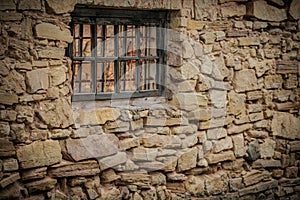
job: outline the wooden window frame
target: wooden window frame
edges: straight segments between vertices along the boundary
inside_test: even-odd
[[[165,75],[166,71],[165,67],[166,61],[166,29],[168,17],[168,13],[164,11],[153,11],[131,10],[99,9],[91,8],[75,8],[74,12],[70,15],[72,16],[71,29],[75,41],[74,24],[88,24],[91,26],[103,25],[101,26],[114,25],[114,49],[115,53],[113,57],[100,57],[95,54],[91,53],[91,56],[87,57],[83,56],[75,56],[73,52],[73,43],[70,44],[68,50],[69,55],[72,60],[72,68],[74,73],[75,67],[75,62],[87,61],[91,61],[91,72],[92,92],[88,93],[75,93],[73,90],[72,101],[82,101],[116,99],[144,97],[163,96],[165,92]],[[136,70],[140,69],[140,61],[143,59],[147,59],[138,54],[133,57],[123,57],[118,55],[119,49],[118,50],[119,36],[118,27],[135,25],[138,30],[140,26],[149,26],[156,27],[156,50],[157,55],[153,56],[149,59],[155,59],[156,63],[155,80],[155,89],[149,90],[143,90],[139,89],[140,82],[138,75],[135,75],[136,89],[135,91],[119,91],[118,86],[119,82],[118,78],[120,73],[119,64],[123,61],[127,62],[129,60],[136,62]],[[114,62],[114,91],[112,92],[97,91],[97,63],[100,61],[109,61]],[[136,33],[136,48],[138,53],[140,37],[139,30]],[[92,41],[93,47],[97,47],[97,43],[98,42]],[[73,72],[72,81],[72,85],[74,90],[74,74]],[[135,74],[139,74],[139,70]]]

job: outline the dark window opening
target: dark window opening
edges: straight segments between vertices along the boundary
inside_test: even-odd
[[[73,78],[72,82],[73,86],[73,92],[72,101],[103,99],[154,96],[158,96],[162,95],[164,91],[165,71],[166,29],[167,12],[153,11],[137,11],[109,10],[89,9],[77,8],[72,14],[72,20],[71,27],[73,35],[73,42],[70,46],[69,51],[72,60]]]

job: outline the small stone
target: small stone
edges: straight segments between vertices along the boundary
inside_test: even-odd
[[[269,75],[265,77],[264,80],[264,84],[266,89],[279,88],[281,88],[283,83],[283,80],[281,75]]]
[[[0,157],[5,157],[14,156],[16,152],[13,143],[9,141],[10,140],[4,138],[0,138]]]
[[[231,91],[227,94],[228,96],[228,108],[227,108],[229,113],[231,114],[238,115],[243,112],[244,112],[246,108],[245,106],[245,102],[246,96],[243,94],[239,94],[232,91]]]
[[[226,137],[226,138],[219,140],[215,142],[214,143],[214,148],[213,146],[214,153],[218,153],[224,150],[227,150],[232,148],[233,146],[232,140],[231,137]]]
[[[274,140],[270,139],[266,138],[268,139],[265,139],[264,143],[260,144],[260,152],[261,158],[272,158],[274,155],[275,148],[276,142]]]
[[[4,93],[0,93],[1,98],[0,99],[0,104],[8,105],[12,105],[16,103],[18,103],[18,96],[15,94]]]
[[[300,11],[299,13],[300,9],[300,4],[298,0],[293,0],[290,5],[289,12],[289,13],[295,20],[299,20],[300,18],[300,13],[299,15]]]
[[[238,38],[239,46],[257,46],[261,43],[260,42],[259,38],[255,37],[241,37],[243,38]]]
[[[119,179],[122,177],[119,175],[117,175],[113,169],[110,169],[103,171],[101,175],[101,181],[105,181],[103,182],[108,183]]]
[[[134,148],[133,151],[133,155],[132,159],[134,160],[141,161],[154,161],[157,156],[158,152],[158,150],[156,149],[140,147],[136,148]]]
[[[294,167],[296,166],[292,167],[287,167],[285,171],[285,177],[290,178],[296,178],[298,174],[298,167]]]
[[[4,1],[0,1],[0,10],[15,10],[16,8],[16,6],[14,0],[6,0]]]
[[[207,132],[207,139],[212,140],[219,140],[217,139],[225,138],[227,134],[227,133],[226,129],[222,128],[216,128],[212,129],[208,129]]]
[[[22,180],[24,181],[38,179],[45,178],[47,174],[47,167],[41,167],[43,168],[38,168],[27,170],[22,172]]]
[[[226,191],[227,191],[228,187],[227,178],[226,180],[226,175],[220,174],[213,174],[215,175],[210,175],[205,177],[205,187],[208,194],[212,194],[214,195],[222,193]]]
[[[60,85],[61,84],[65,82],[67,77],[67,68],[63,66],[58,66],[60,67],[51,67],[49,71],[50,81],[50,85],[51,87]]]
[[[202,195],[200,196],[204,195],[205,191],[205,179],[201,177],[202,178],[194,176],[189,176],[187,180],[186,180],[184,184],[187,191],[193,195],[197,196]]]
[[[185,40],[182,44],[182,57],[186,59],[188,58],[192,58],[194,55],[194,50],[190,43],[189,42]]]
[[[6,172],[15,171],[19,169],[18,162],[17,160],[13,158],[8,158],[10,159],[4,159],[3,162],[3,171]]]
[[[231,151],[226,151],[216,154],[214,154],[210,153],[206,158],[209,164],[217,164],[217,163],[229,160],[235,160],[235,157],[233,152]]]
[[[243,157],[245,155],[246,151],[244,143],[244,139],[243,134],[239,134],[237,135],[233,135],[232,137],[233,143],[233,147],[234,153],[236,157]]]
[[[260,156],[260,150],[259,146],[260,147],[257,141],[252,141],[254,142],[250,142],[248,145],[247,151],[248,157],[248,158],[250,161],[254,161],[258,159]]]
[[[200,34],[200,39],[204,41],[205,44],[210,44],[214,43],[216,39],[216,35],[212,32],[207,32],[205,33],[201,35]]]
[[[14,173],[5,178],[0,181],[0,187],[3,188],[4,188],[9,185],[15,182],[20,179],[20,177],[19,173],[15,172],[17,173]]]
[[[39,58],[46,58],[59,59],[63,59],[65,52],[66,51],[62,48],[50,47],[48,47],[43,49],[37,50],[37,51]]]

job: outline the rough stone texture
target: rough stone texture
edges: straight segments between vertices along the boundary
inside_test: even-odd
[[[83,111],[80,113],[76,121],[81,125],[83,126],[85,125],[104,124],[108,121],[115,121],[121,114],[120,110],[115,108],[104,108],[106,109],[101,109],[94,111],[89,112]]]
[[[98,161],[99,165],[101,170],[104,170],[115,166],[126,162],[127,161],[127,157],[125,152],[120,152],[116,154],[115,155],[103,158],[99,160]]]
[[[18,5],[18,9],[23,10],[41,10],[41,1],[39,0],[22,0]]]
[[[244,156],[246,151],[245,147],[243,134],[239,134],[237,135],[233,135],[232,137],[233,145],[234,153],[236,157],[242,157]]]
[[[212,153],[207,156],[206,158],[209,164],[216,164],[223,161],[232,160],[230,161],[235,160],[235,157],[233,152],[231,151],[226,151],[222,152],[218,154],[212,154]]]
[[[49,70],[47,69],[38,69],[26,73],[26,81],[28,88],[28,92],[30,93],[34,93],[38,91],[39,90],[44,90],[48,89],[49,85],[49,75],[48,77]]]
[[[73,115],[71,110],[70,109],[70,104],[64,99],[57,99],[59,100],[51,101],[45,101],[40,103],[36,108],[38,116],[50,127],[60,128],[64,128],[68,127],[74,123],[73,120]]]
[[[20,146],[17,150],[17,157],[20,163],[20,167],[24,169],[38,167],[49,166],[60,162],[62,159],[61,149],[58,141],[53,141],[50,140],[46,141],[38,141],[34,142],[31,144],[23,146]]]
[[[300,13],[299,15],[300,11],[300,5],[299,1],[295,0],[293,0],[290,5],[289,12],[289,13],[295,20],[299,20],[300,18]]]
[[[187,180],[185,182],[185,187],[187,191],[193,195],[197,196],[202,195],[205,193],[205,182],[204,178],[200,178],[195,176],[189,176]]]
[[[115,145],[113,140],[115,136],[111,137],[107,136],[109,135],[101,134],[103,135],[91,135],[86,138],[78,139],[70,139],[66,140],[66,146],[67,152],[75,161],[79,161],[84,160],[91,158],[99,158],[111,155],[117,153],[118,147]]]
[[[177,167],[179,172],[187,170],[195,167],[197,162],[197,156],[198,150],[197,148],[193,148],[185,152],[181,155],[179,156],[178,161],[178,165]]]
[[[14,10],[16,9],[16,5],[13,0],[4,0],[0,2],[0,10]]]
[[[69,43],[72,42],[72,37],[70,31],[66,29],[62,30],[57,26],[53,24],[47,23],[42,23],[35,26],[35,33],[37,37],[53,40],[59,40],[64,41]]]
[[[247,69],[243,70],[235,72],[234,81],[233,79],[233,84],[235,88],[236,91],[239,92],[249,91],[253,90],[258,89],[257,79],[255,73],[255,71],[250,69]]]
[[[92,160],[90,161],[85,161],[79,162],[73,163],[75,162],[64,161],[58,164],[51,166],[49,170],[49,175],[52,177],[63,177],[90,176],[95,175],[100,173],[100,171],[99,166],[97,162]]]
[[[287,19],[287,15],[285,10],[283,9],[279,9],[273,6],[269,5],[266,1],[260,0],[258,1],[252,2],[247,4],[247,15],[256,17],[257,18],[262,20],[273,21],[278,22]]]
[[[272,128],[273,134],[274,135],[282,137],[289,139],[299,139],[300,137],[299,133],[300,129],[299,124],[299,117],[294,117],[292,114],[280,112],[275,112],[273,116],[272,124]]]
[[[46,178],[32,182],[25,184],[26,188],[28,188],[28,191],[31,193],[46,191],[48,191],[54,188],[56,183],[57,183],[57,180],[49,177],[46,177]]]
[[[246,13],[246,6],[242,4],[234,3],[228,3],[223,5],[222,4],[221,10],[222,16],[225,17],[242,16],[244,16]]]
[[[65,13],[70,12],[74,9],[74,7],[77,2],[76,0],[67,0],[62,2],[57,0],[46,0],[47,4],[52,11],[56,14],[61,14]]]

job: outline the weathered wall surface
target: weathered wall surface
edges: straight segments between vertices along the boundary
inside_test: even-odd
[[[16,198],[43,199],[135,199],[300,199],[300,111],[299,107],[300,45],[300,4],[298,0],[285,1],[279,0],[262,1],[234,0],[177,0],[173,1],[119,0],[23,0],[0,0],[0,78],[0,199]],[[120,101],[71,102],[71,61],[64,53],[72,38],[69,30],[70,14],[76,4],[82,6],[136,9],[162,9],[171,11],[168,38],[168,48],[166,97],[124,100]]]

